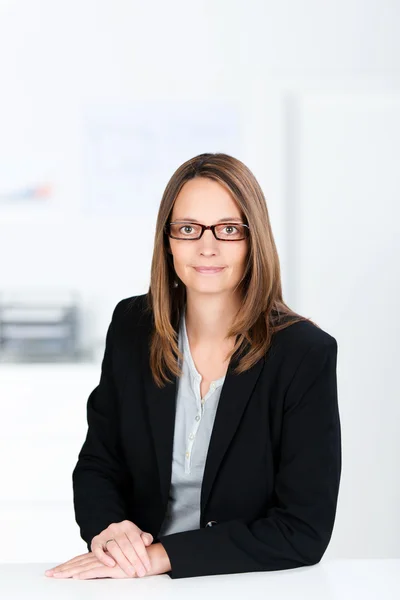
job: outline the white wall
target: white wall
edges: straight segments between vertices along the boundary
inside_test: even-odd
[[[343,441],[343,472],[335,531],[325,557],[399,557],[399,488],[397,477],[399,394],[396,383],[399,284],[398,206],[394,197],[399,185],[400,84],[399,3],[386,0],[288,1],[198,1],[142,2],[85,0],[64,2],[22,0],[0,2],[0,178],[12,164],[47,164],[47,176],[57,184],[53,205],[40,211],[3,211],[0,204],[0,291],[18,287],[51,285],[76,288],[82,295],[84,314],[84,339],[102,343],[113,307],[119,299],[147,291],[156,213],[167,179],[159,178],[159,196],[148,208],[140,236],[133,236],[133,218],[84,216],[84,173],[82,164],[83,114],[100,103],[132,105],[141,101],[228,102],[236,106],[241,118],[241,149],[235,154],[251,168],[265,191],[282,264],[285,299],[295,309],[312,318],[339,340],[338,379]],[[89,393],[99,381],[100,356],[92,365],[0,366],[0,403],[2,414],[0,524],[7,543],[0,550],[0,561],[36,560],[57,563],[85,551],[72,511],[71,471],[85,433],[85,404]],[[168,164],[169,176],[178,165]]]

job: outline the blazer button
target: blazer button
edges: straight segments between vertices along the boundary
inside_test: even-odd
[[[205,527],[211,527],[218,522],[214,520],[213,521],[209,521],[206,525]]]

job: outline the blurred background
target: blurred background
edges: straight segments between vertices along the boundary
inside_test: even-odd
[[[57,564],[87,551],[73,516],[72,472],[86,434],[86,404],[90,391],[98,384],[107,328],[117,301],[148,290],[156,217],[162,193],[173,172],[183,162],[202,152],[225,152],[242,160],[254,172],[265,194],[281,261],[284,299],[294,309],[317,323],[338,340],[338,393],[342,427],[343,467],[335,529],[325,557],[389,558],[400,557],[399,410],[399,286],[400,92],[400,2],[393,0],[249,0],[145,1],[123,0],[0,0],[0,402],[2,433],[0,440],[0,488],[1,562],[47,562]]]

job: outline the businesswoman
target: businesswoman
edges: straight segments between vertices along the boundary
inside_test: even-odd
[[[224,153],[199,155],[180,166],[167,184],[160,206],[156,226],[149,292],[118,301],[109,324],[99,384],[88,397],[87,408],[88,431],[73,472],[75,518],[89,551],[58,566],[48,575],[80,578],[145,576],[166,573],[172,578],[287,569],[319,563],[328,545],[334,525],[341,472],[341,435],[336,381],[337,340],[309,319],[292,311],[283,300],[279,261],[263,193],[253,174],[242,162]],[[127,271],[134,269],[141,256],[123,256]]]

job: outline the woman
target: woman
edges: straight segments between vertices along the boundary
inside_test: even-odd
[[[328,545],[334,525],[341,472],[341,435],[336,382],[337,341],[310,320],[295,313],[283,302],[279,261],[263,192],[250,170],[240,161],[223,153],[199,155],[180,166],[167,184],[158,213],[149,293],[120,300],[115,308],[108,329],[99,385],[90,394],[87,405],[88,432],[73,473],[75,517],[89,551],[55,568],[53,576],[88,578],[104,577],[119,578],[166,573],[173,578],[294,568],[319,563]]]

